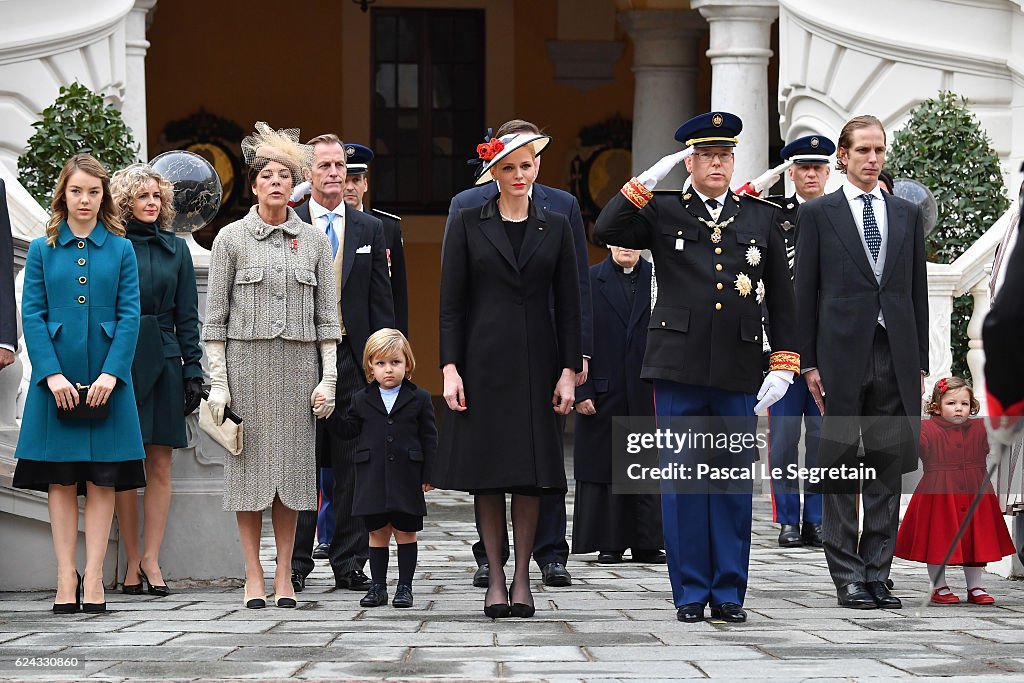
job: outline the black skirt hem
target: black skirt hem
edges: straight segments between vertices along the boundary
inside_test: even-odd
[[[20,458],[17,462],[12,483],[14,488],[47,492],[51,485],[77,485],[77,495],[86,495],[86,484],[91,483],[97,486],[110,487],[117,491],[126,491],[145,487],[146,483],[144,463],[143,459],[113,462],[92,462],[82,461],[70,462],[42,461]]]

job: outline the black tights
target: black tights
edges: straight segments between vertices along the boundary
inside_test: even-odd
[[[479,518],[481,535],[486,551],[489,567],[489,583],[485,599],[485,605],[501,604],[510,602],[534,605],[530,586],[530,564],[538,520],[540,498],[536,496],[513,494],[511,505],[515,566],[513,578],[513,589],[510,597],[506,587],[502,556],[503,542],[506,523],[504,494],[480,495],[475,497]]]

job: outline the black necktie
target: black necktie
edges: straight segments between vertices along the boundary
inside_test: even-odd
[[[705,202],[709,209],[713,211],[717,209],[719,204],[716,198],[708,198]]]

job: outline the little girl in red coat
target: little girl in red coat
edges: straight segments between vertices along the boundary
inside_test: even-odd
[[[936,604],[954,604],[961,601],[946,585],[943,560],[986,474],[987,437],[983,420],[969,419],[981,408],[966,380],[954,377],[941,379],[936,383],[927,410],[932,417],[921,425],[920,456],[924,466],[923,476],[914,493],[898,533],[895,556],[927,563],[933,591],[930,601]],[[976,604],[992,604],[996,601],[980,585],[986,564],[1016,552],[991,484],[987,489],[963,535],[949,559],[949,565],[963,565],[968,589],[967,601]]]

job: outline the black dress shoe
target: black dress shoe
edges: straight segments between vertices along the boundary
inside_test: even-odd
[[[801,532],[801,538],[803,545],[818,548],[823,548],[823,543],[821,533],[822,528],[821,524],[814,524],[805,522],[802,527]]]
[[[880,608],[887,609],[902,609],[902,603],[899,598],[892,595],[884,581],[867,582],[866,587],[868,592],[874,600],[875,604]]]
[[[688,603],[677,609],[677,620],[682,622],[689,623],[699,622],[704,620],[704,605],[700,603]]]
[[[863,582],[857,581],[846,585],[838,589],[837,593],[838,597],[838,604],[843,607],[858,609],[873,609],[877,607],[875,600]]]
[[[311,555],[312,559],[329,559],[329,552],[330,548],[329,544],[321,543],[316,546]]]
[[[620,552],[603,551],[598,553],[597,559],[597,563],[602,564],[617,564],[622,562],[622,553]]]
[[[379,607],[387,604],[388,597],[386,584],[380,583],[373,583],[364,597],[360,601],[360,606],[365,607]]]
[[[395,595],[392,601],[392,606],[396,608],[411,608],[413,605],[413,594],[411,586],[406,584],[398,584],[396,590]]]
[[[341,576],[336,576],[335,581],[336,588],[354,590],[362,590],[368,588],[371,583],[370,579],[359,569],[355,569]]]
[[[778,538],[778,543],[780,547],[789,548],[801,547],[803,543],[801,539],[800,530],[798,525],[783,524]]]
[[[633,549],[631,552],[631,561],[639,563],[654,564],[666,564],[666,555],[661,549]]]
[[[551,587],[566,587],[571,585],[571,576],[562,563],[556,562],[552,562],[544,566],[542,570],[543,581],[544,585]]]
[[[719,605],[711,607],[711,619],[723,621],[730,623],[744,623],[747,619],[747,615],[740,605],[735,603],[723,603]]]
[[[473,586],[479,588],[487,588],[489,584],[489,565],[485,563],[479,566],[473,576],[472,583]]]
[[[291,573],[291,583],[295,592],[297,593],[303,591],[305,587],[306,577],[302,575],[294,569]]]

